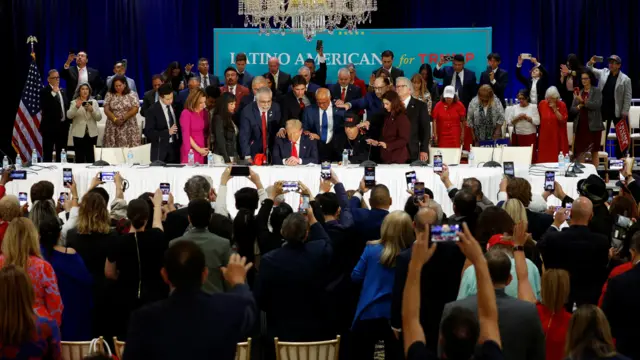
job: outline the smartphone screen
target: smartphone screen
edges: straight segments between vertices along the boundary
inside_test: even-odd
[[[325,180],[327,180],[331,179],[331,163],[327,162],[323,162],[321,166],[321,178]]]
[[[545,191],[554,192],[555,190],[555,172],[553,171],[546,171],[545,174],[545,178],[544,189]]]
[[[410,191],[414,191],[414,184],[416,183],[417,179],[417,177],[415,171],[410,171],[405,173],[406,180],[407,184],[407,189]]]
[[[565,208],[566,220],[570,220],[571,215],[572,203],[567,203]],[[556,206],[556,211],[557,211],[562,208],[560,207],[562,206],[558,206],[557,208]]]
[[[525,60],[531,59],[532,55],[529,53],[522,53],[521,56],[522,59]]]
[[[66,199],[67,193],[63,192],[60,192],[59,201],[60,205],[64,205]]]
[[[323,46],[323,40],[317,40],[316,45],[316,50],[320,50]]]
[[[604,61],[604,57],[602,56],[594,56],[594,58],[595,62],[600,63],[602,63]]]
[[[163,204],[164,204],[168,203],[170,190],[170,184],[168,183],[161,183],[160,185],[160,189],[162,193],[162,198]]]
[[[376,185],[375,176],[375,167],[365,167],[365,175],[364,173],[365,186],[370,188]]]
[[[27,174],[25,170],[12,170],[10,174],[10,178],[13,180],[26,180],[27,178]]]
[[[613,193],[613,189],[607,189],[608,193],[608,198],[607,202],[610,204],[612,203],[614,195]]]
[[[288,192],[296,192],[298,189],[298,182],[296,181],[284,181],[283,184],[283,190],[285,193]]]
[[[28,198],[28,196],[26,192],[20,192],[19,195],[19,203],[21,207],[27,204]]]
[[[513,162],[505,162],[503,163],[504,171],[504,175],[508,176],[509,177],[515,177],[514,164]]]
[[[612,170],[622,170],[624,165],[624,160],[620,159],[610,159],[609,162],[609,169]]]
[[[115,174],[115,172],[102,172],[101,171],[100,176],[101,181],[106,182],[114,182]]]
[[[414,186],[414,197],[416,201],[423,201],[424,199],[425,191],[424,186],[424,182],[416,182]]]
[[[247,166],[232,166],[230,174],[232,176],[249,176],[250,174],[249,167]]]
[[[445,224],[443,225],[435,225],[431,226],[431,241],[436,242],[453,242],[460,241],[457,234],[460,230],[460,225],[449,225]]]
[[[66,187],[70,187],[73,181],[73,177],[72,170],[71,168],[64,168],[63,171],[63,186]]]
[[[300,197],[300,201],[299,212],[303,213],[307,213],[306,212],[310,205],[309,204],[309,196],[307,195],[303,195]]]
[[[433,165],[435,174],[436,173],[440,173],[444,170],[443,169],[442,155],[434,155]]]

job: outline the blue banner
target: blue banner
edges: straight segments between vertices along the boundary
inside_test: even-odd
[[[333,35],[323,34],[317,35],[313,42],[307,42],[301,34],[289,32],[285,35],[259,35],[257,29],[214,29],[214,74],[222,76],[225,68],[234,64],[236,53],[245,52],[248,58],[247,71],[254,75],[261,75],[267,72],[268,59],[275,56],[280,60],[281,70],[294,76],[307,58],[314,58],[317,66],[316,40],[323,40],[324,50],[328,68],[327,83],[336,83],[338,70],[351,62],[355,65],[358,77],[367,83],[371,73],[381,66],[381,53],[385,50],[392,50],[395,56],[393,66],[404,70],[406,76],[410,77],[417,72],[421,64],[427,62],[434,67],[440,56],[458,54],[464,55],[467,62],[465,67],[476,72],[478,79],[487,66],[486,57],[491,51],[492,28],[447,28],[445,29],[361,29],[351,34],[345,31],[335,31]]]

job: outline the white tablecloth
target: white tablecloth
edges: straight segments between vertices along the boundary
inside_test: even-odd
[[[207,175],[212,178],[214,187],[218,189],[224,167],[193,167],[173,168],[112,166],[103,168],[89,168],[83,164],[68,164],[64,167],[72,168],[80,197],[86,192],[91,182],[91,178],[101,171],[118,171],[129,183],[129,187],[125,194],[127,200],[134,199],[142,193],[155,191],[161,182],[171,183],[171,189],[176,203],[187,204],[188,199],[183,189],[186,181],[193,175]],[[441,203],[446,214],[453,214],[452,204],[442,183],[430,167],[412,167],[405,165],[381,165],[376,168],[376,181],[389,187],[393,201],[391,210],[401,210],[409,196],[406,191],[405,172],[415,170],[419,181],[434,192],[435,200]],[[293,167],[282,166],[252,167],[260,175],[262,183],[266,187],[279,180],[302,181],[313,191],[317,191],[320,183],[320,165]],[[453,184],[459,187],[465,178],[474,177],[481,181],[484,194],[496,204],[503,168],[473,168],[466,165],[450,166],[450,177]],[[32,184],[41,180],[47,180],[53,182],[57,194],[64,190],[62,182],[62,164],[42,164],[49,167],[35,172],[28,171],[28,180],[10,182],[7,186],[8,193],[17,194],[21,191],[29,193]],[[364,169],[356,166],[343,167],[334,165],[334,170],[347,189],[357,189],[359,182],[363,175]],[[527,168],[516,168],[516,176],[523,177],[529,180],[534,194],[542,194],[545,169],[541,167]],[[567,194],[575,198],[577,194],[577,181],[597,172],[592,165],[586,165],[585,172],[577,177],[569,178],[562,176],[555,177]],[[242,187],[253,186],[247,178],[233,178],[228,185],[227,204],[232,215],[236,214],[233,193]],[[287,202],[296,208],[300,197],[294,194],[287,194]],[[114,183],[108,183],[103,186],[113,198],[115,194]],[[549,205],[557,205],[561,202],[552,196],[549,199]],[[541,164],[552,170],[555,164]]]

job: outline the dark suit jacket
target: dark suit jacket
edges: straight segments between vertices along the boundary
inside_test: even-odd
[[[238,84],[243,85],[243,86],[249,88],[247,89],[251,89],[251,86],[254,76],[245,70],[244,74],[239,74],[238,77]]]
[[[304,244],[286,244],[281,248],[271,251],[262,257],[260,268],[254,288],[254,295],[260,309],[266,312],[268,327],[268,337],[272,339],[275,335],[284,341],[316,341],[329,339],[336,335],[332,321],[333,311],[327,304],[327,296],[326,287],[329,282],[329,272],[333,250],[333,244],[320,223],[316,223],[310,227],[308,239]]]
[[[199,289],[190,291],[177,290],[167,299],[154,303],[134,312],[130,320],[125,353],[123,355],[123,360],[152,359],[162,360],[187,359],[209,359],[213,358],[231,360],[235,359],[237,343],[245,340],[257,316],[255,302],[247,285],[237,285],[229,293],[209,295]]]
[[[211,73],[209,73],[209,85],[219,87],[221,84],[219,77]],[[199,71],[196,68],[196,71],[188,74],[185,74],[185,82],[188,83],[188,80],[193,77],[197,77],[200,78],[201,84],[204,84],[204,81]]]
[[[321,136],[320,115],[319,108],[317,105],[313,105],[306,108],[303,113],[302,120],[304,130],[314,133]],[[334,105],[332,106],[333,122],[333,129],[334,137],[337,132],[343,132],[344,126],[344,109],[339,109]]]
[[[462,87],[458,95],[460,100],[462,101],[466,108],[469,104],[472,99],[477,95],[477,84],[475,72],[467,69],[463,69],[464,73],[463,78],[464,76]],[[454,70],[452,66],[447,66],[439,69],[435,68],[434,67],[433,74],[434,77],[443,79],[443,85],[447,86],[451,84],[454,74]]]
[[[637,284],[640,284],[640,266],[636,265],[631,270],[610,279],[607,288],[602,305],[602,309],[605,313],[610,324],[613,337],[616,339],[616,347],[619,352],[633,359],[640,359],[640,347],[638,347],[637,342],[640,337],[640,313],[635,311],[640,303],[640,289]]]
[[[66,88],[70,90],[71,93],[75,92],[78,85],[78,70],[77,66],[70,66],[68,70],[62,67],[60,73],[60,77],[66,81]],[[89,85],[91,86],[92,92],[92,96],[97,96],[104,87],[104,83],[100,76],[99,70],[87,67],[87,72]]]
[[[288,91],[291,84],[291,76],[287,73],[286,73],[281,70],[279,72],[278,79],[278,83],[274,85],[278,91],[282,94],[286,94]],[[265,73],[263,76],[267,77],[265,76],[269,73]]]
[[[429,152],[429,144],[431,137],[431,119],[427,108],[427,104],[412,97],[409,102],[408,106],[406,110],[406,114],[411,124],[411,132],[408,146],[409,154],[409,160],[414,161],[419,159],[419,152]]]
[[[325,87],[326,85],[327,71],[327,67],[326,62],[324,63],[319,63],[319,67],[311,76],[311,82],[318,85],[320,87]]]
[[[283,246],[284,242],[280,233],[275,233],[269,230],[269,221],[271,213],[274,207],[274,201],[268,198],[263,201],[256,218],[256,223],[259,227],[258,240],[258,245],[260,250],[260,254],[263,256],[269,252],[280,248]]]
[[[241,103],[243,97],[247,95],[250,93],[249,89],[241,85],[236,85],[236,91],[235,95],[237,104]],[[228,92],[229,92],[229,89],[227,85],[220,87],[220,89],[221,93]]]
[[[239,133],[239,138],[242,157],[249,156],[253,157],[257,154],[263,152],[262,137],[262,126],[261,113],[256,102],[253,102],[250,106],[246,106],[242,111],[240,118]],[[267,148],[270,149],[273,147],[274,139],[276,134],[282,126],[280,122],[281,118],[279,104],[273,103],[270,109],[267,113],[267,132],[268,136],[267,143]]]
[[[481,75],[480,86],[486,84],[490,85],[493,89],[494,93],[500,100],[502,104],[503,108],[506,108],[505,93],[506,88],[508,84],[508,73],[504,70],[499,67],[496,71],[494,78],[496,80],[495,84],[491,84],[488,71],[486,69]]]
[[[152,89],[144,93],[142,106],[140,112],[141,116],[146,116],[145,114],[148,109],[156,102],[156,95],[157,91]]]
[[[59,99],[55,97],[51,94],[53,88],[49,85],[47,85],[40,89],[41,120],[39,129],[41,134],[55,134],[59,133],[58,127],[62,124],[67,127],[71,124],[70,123],[66,116],[66,112],[70,105],[69,100],[64,89],[60,88],[60,96],[62,96],[62,101],[64,105],[64,111],[61,105]],[[60,120],[64,118],[64,123]]]
[[[165,239],[168,242],[176,238],[183,236],[190,223],[188,219],[188,209],[186,206],[175,211],[169,212],[163,226],[164,227]]]
[[[367,117],[373,116],[380,113],[384,110],[382,100],[376,96],[374,92],[368,92],[364,97],[351,101],[350,103],[354,111],[361,110],[367,110]]]
[[[549,74],[541,63],[538,67],[541,75],[536,84],[537,100],[538,103],[545,99],[545,93],[549,86],[548,82]],[[522,67],[516,67],[516,77],[521,84],[522,84],[531,92],[533,84],[531,77],[525,77],[522,73]]]
[[[398,68],[392,66],[390,73],[392,82],[395,86],[395,82],[398,77],[404,77],[404,71]],[[384,67],[381,67],[372,72],[374,75]]]
[[[353,84],[349,84],[346,91],[345,96],[344,102],[349,102],[358,99],[362,97],[361,91],[359,87]],[[342,89],[340,84],[333,84],[328,87],[331,93],[331,98],[335,100],[341,100],[341,95]]]
[[[191,89],[185,88],[178,93],[177,102],[178,102],[184,106],[188,97],[190,90]]]
[[[303,111],[300,107],[298,99],[295,96],[293,92],[289,92],[282,97],[280,102],[282,115],[281,123],[285,124],[288,119],[294,119],[303,120]],[[316,105],[315,94],[309,91],[305,94],[311,103],[311,105]]]
[[[150,156],[152,160],[157,160],[159,155],[160,160],[165,159],[169,146],[172,146],[178,150],[183,139],[179,138],[174,139],[174,144],[169,143],[170,137],[168,131],[167,119],[164,112],[163,105],[159,100],[150,107],[145,118],[144,134],[147,138],[149,143],[151,143],[151,151]],[[181,106],[172,104],[172,106],[174,113],[174,123],[177,125],[178,129],[177,135],[181,134],[180,128],[179,115],[181,112]]]
[[[571,308],[574,302],[579,306],[585,304],[597,304],[604,283],[607,277],[608,252],[610,247],[610,243],[605,236],[591,231],[588,227],[573,225],[559,232],[551,226],[542,239],[537,242],[537,246],[540,251],[546,269],[557,268],[567,270],[570,275],[570,294],[567,307]]]
[[[306,136],[302,135],[300,139],[300,148],[298,156],[302,161],[303,166],[310,163],[319,164],[319,158],[317,145],[317,141],[313,140]],[[276,137],[272,153],[273,158],[272,165],[283,165],[283,161],[291,156],[291,143],[289,139]]]
[[[532,234],[533,239],[537,241],[541,239],[546,231],[553,223],[553,216],[545,213],[534,212],[528,209],[526,209],[528,223],[528,227],[527,231]]]

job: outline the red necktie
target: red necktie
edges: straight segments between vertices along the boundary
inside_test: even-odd
[[[296,146],[296,141],[292,142],[291,157],[293,157],[298,158],[298,154]]]
[[[341,100],[344,101],[345,101],[346,92],[346,88],[342,88],[341,96]]]
[[[266,155],[267,143],[267,125],[266,112],[262,112],[261,118],[262,120],[262,135],[263,151]]]
[[[299,98],[299,105],[301,110],[304,110],[305,106],[305,105],[302,98]]]

